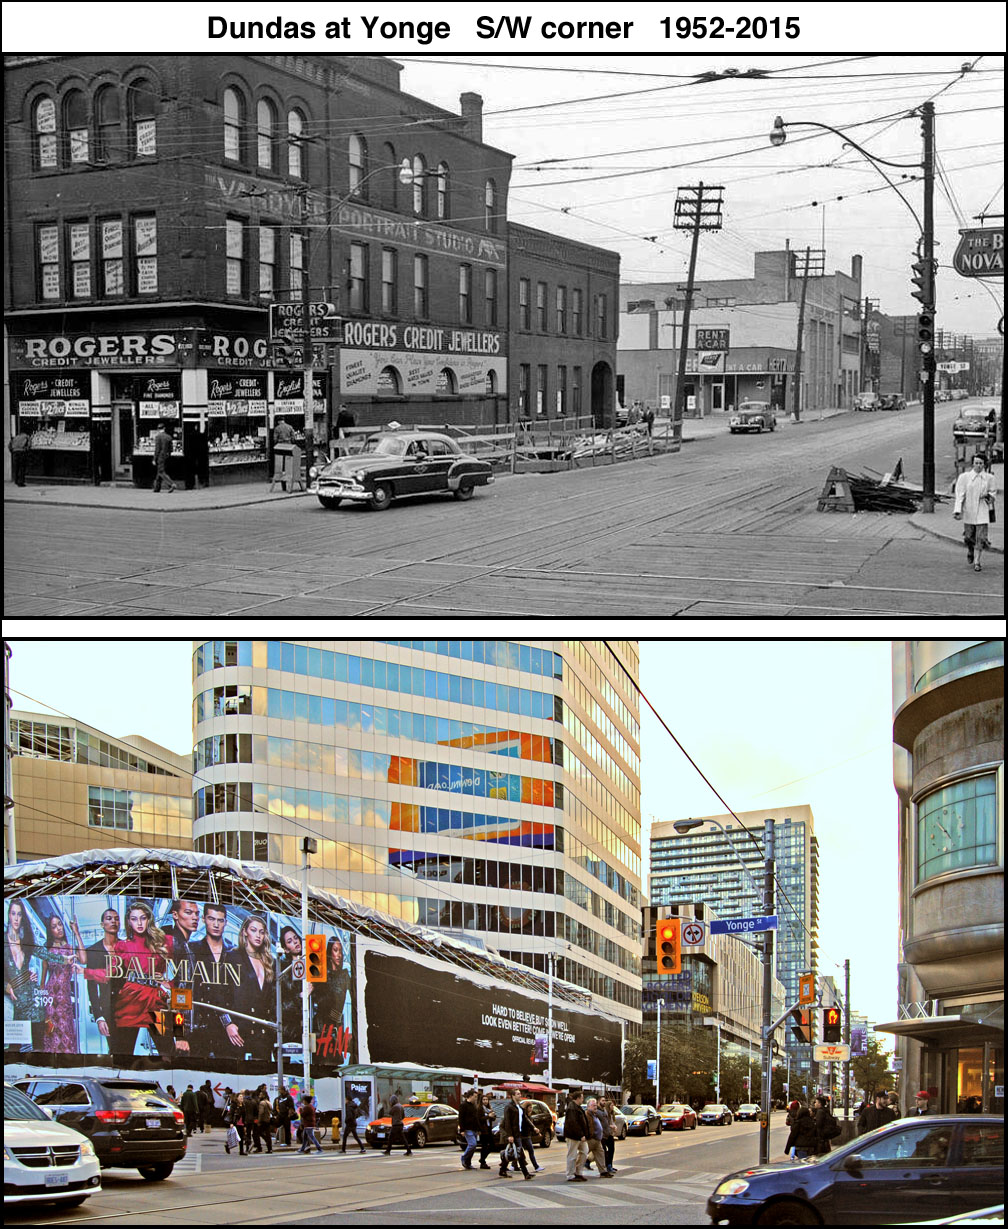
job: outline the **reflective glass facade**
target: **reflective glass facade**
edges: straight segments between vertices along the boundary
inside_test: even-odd
[[[300,871],[300,838],[313,835],[319,846],[310,871],[313,883],[403,919],[459,933],[545,972],[548,951],[556,951],[558,975],[601,996],[606,1008],[636,1023],[640,1006],[640,841],[637,652],[634,642],[539,642],[436,640],[327,642],[218,640],[195,643],[193,659],[193,846],[200,851],[269,862],[291,874]]]

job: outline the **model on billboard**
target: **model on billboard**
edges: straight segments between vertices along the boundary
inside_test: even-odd
[[[203,908],[204,938],[188,944],[193,963],[194,1001],[192,1049],[202,1056],[221,1057],[232,1054],[243,1045],[239,1029],[225,1009],[224,993],[227,985],[222,966],[230,966],[234,949],[224,938],[227,921],[226,905],[207,902]]]
[[[327,945],[327,977],[325,982],[316,985],[313,1001],[313,1026],[317,1036],[317,1052],[321,1059],[339,1063],[346,1060],[350,1047],[353,1028],[352,983],[350,971],[344,967],[345,949],[343,936],[336,934],[329,939]],[[349,1017],[347,1013],[348,999],[351,1005]]]
[[[107,969],[109,958],[115,956],[116,945],[119,941],[120,919],[118,911],[111,906],[102,911],[101,919],[102,937],[85,948],[86,967],[90,969]],[[110,1030],[113,1019],[113,984],[108,981],[86,980],[91,1013],[100,1035],[108,1041]]]
[[[302,1031],[302,987],[306,984],[310,995],[314,989],[313,983],[306,983],[301,979],[295,979],[293,975],[293,960],[303,955],[303,945],[301,936],[292,925],[285,925],[280,929],[279,942],[286,965],[281,976],[281,1005],[284,1042],[300,1042]]]
[[[4,1021],[40,1022],[43,1018],[43,1006],[37,993],[39,974],[33,963],[38,961],[34,937],[23,902],[16,898],[9,901],[4,953]]]
[[[45,1007],[45,1018],[42,1040],[42,1051],[48,1053],[76,1053],[79,1048],[77,1034],[75,1003],[75,974],[87,964],[84,946],[75,916],[70,918],[75,944],[68,941],[65,923],[58,914],[54,913],[46,921],[46,945],[42,964],[41,993]]]
[[[265,918],[251,913],[243,922],[239,931],[238,942],[231,959],[240,971],[240,978],[233,997],[234,1012],[267,1022],[275,1019],[274,961]],[[269,1060],[276,1030],[265,1023],[260,1025],[239,1017],[238,1031],[245,1052],[255,1059]]]

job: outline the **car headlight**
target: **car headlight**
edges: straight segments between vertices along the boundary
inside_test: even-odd
[[[89,1140],[85,1140],[80,1146],[81,1157],[92,1157],[96,1156],[93,1144]]]
[[[365,475],[363,471],[358,471],[353,474],[353,478],[356,482],[360,483],[364,482]]]
[[[749,1183],[743,1179],[735,1178],[730,1178],[719,1184],[714,1193],[716,1195],[737,1195],[746,1191],[749,1187]]]
[[[319,476],[320,471],[318,467],[313,465],[309,468],[308,473],[309,479],[314,480]]]

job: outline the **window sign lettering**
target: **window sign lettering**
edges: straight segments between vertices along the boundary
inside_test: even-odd
[[[156,120],[152,119],[137,120],[136,127],[136,152],[138,156],[152,156],[156,154]]]

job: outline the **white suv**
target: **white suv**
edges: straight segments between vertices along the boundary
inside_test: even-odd
[[[91,1194],[101,1191],[99,1164],[92,1143],[78,1131],[55,1122],[24,1093],[4,1082],[4,1204],[57,1201],[65,1207],[80,1204]]]

